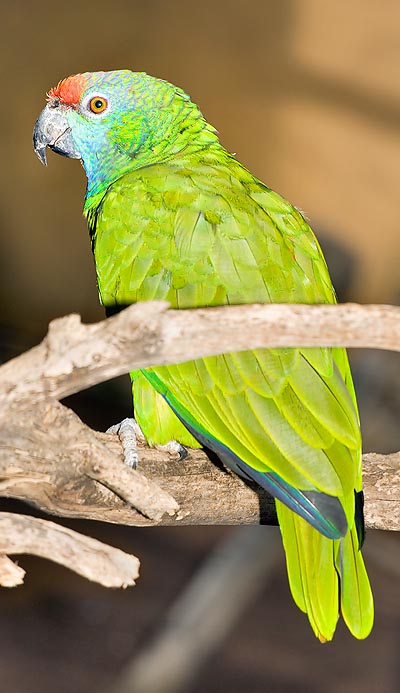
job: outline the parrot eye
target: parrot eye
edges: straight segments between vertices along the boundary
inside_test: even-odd
[[[103,113],[106,109],[108,105],[107,99],[103,97],[99,96],[95,96],[90,99],[89,104],[89,109],[90,109],[92,113],[97,114]]]

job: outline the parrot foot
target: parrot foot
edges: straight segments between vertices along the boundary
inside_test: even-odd
[[[137,442],[146,443],[146,439],[139,425],[134,418],[125,418],[119,423],[113,425],[107,429],[106,433],[118,435],[123,449],[124,460],[127,465],[133,469],[137,469],[138,465],[138,457]],[[179,462],[187,457],[188,453],[186,448],[175,440],[171,440],[165,444],[156,444],[154,447],[158,450],[178,456]]]
[[[118,435],[123,449],[124,460],[127,465],[133,469],[137,469],[138,463],[137,441],[146,442],[145,437],[140,427],[133,418],[125,418],[119,423],[113,425],[107,429],[106,433]]]

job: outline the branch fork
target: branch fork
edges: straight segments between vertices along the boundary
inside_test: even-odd
[[[0,367],[0,494],[32,503],[45,512],[65,517],[86,518],[131,525],[179,524],[242,524],[275,523],[274,502],[266,493],[248,485],[236,476],[212,465],[201,450],[191,450],[187,459],[181,460],[146,446],[140,448],[140,473],[123,465],[121,445],[111,436],[95,432],[83,424],[73,412],[58,402],[61,398],[134,369],[183,361],[236,350],[291,346],[339,346],[380,348],[400,351],[400,308],[394,306],[326,305],[244,305],[180,311],[170,310],[164,301],[132,305],[114,317],[96,324],[84,325],[76,314],[53,321],[42,343]],[[7,586],[21,584],[24,572],[4,555],[27,551],[50,558],[108,586],[135,584],[139,560],[104,545],[85,543],[79,535],[48,521],[0,512],[0,584]],[[367,525],[385,529],[400,529],[400,453],[385,456],[371,453],[363,457]]]

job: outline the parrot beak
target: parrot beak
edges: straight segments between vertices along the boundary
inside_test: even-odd
[[[47,165],[46,154],[46,148],[49,147],[55,152],[64,156],[71,158],[81,159],[81,155],[77,150],[74,144],[71,133],[71,129],[68,124],[65,114],[65,109],[54,100],[49,102],[40,114],[34,126],[33,139],[34,149],[43,165]]]

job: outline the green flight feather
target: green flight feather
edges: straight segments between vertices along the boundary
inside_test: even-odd
[[[131,373],[132,388],[133,398],[135,406],[135,418],[141,429],[146,432],[147,442],[151,445],[163,445],[172,440],[179,440],[181,444],[189,447],[196,448],[201,447],[197,440],[193,437],[185,426],[181,423],[165,400],[161,397],[150,383],[143,373],[136,371]]]

